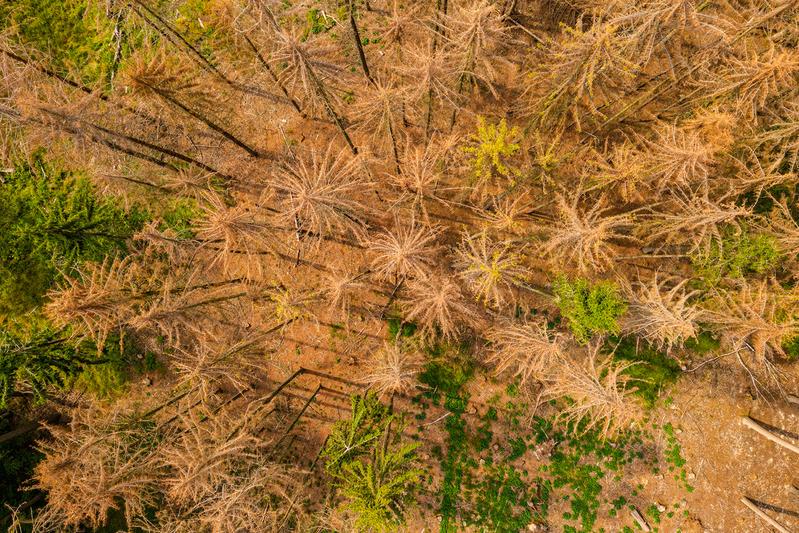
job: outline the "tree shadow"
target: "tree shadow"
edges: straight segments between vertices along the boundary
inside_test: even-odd
[[[780,428],[772,425],[750,416],[753,420],[767,429],[773,433],[779,434],[783,436],[798,440],[799,440],[799,434],[786,430]]]

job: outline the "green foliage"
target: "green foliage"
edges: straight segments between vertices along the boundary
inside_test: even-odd
[[[549,478],[542,482],[548,492],[567,489],[565,498],[569,501],[569,511],[563,515],[565,520],[577,522],[578,526],[564,525],[564,531],[575,532],[593,532],[601,502],[600,497],[603,490],[603,480],[612,472],[620,472],[624,465],[643,457],[643,440],[635,433],[621,435],[613,441],[603,438],[597,431],[581,431],[580,427],[569,426],[562,432],[553,431],[552,422],[537,416],[534,422],[536,429],[536,440],[540,443],[548,439],[554,440],[556,444],[550,458],[549,464],[541,467],[542,472],[546,473]]]
[[[387,407],[381,403],[372,391],[363,396],[353,395],[351,399],[351,416],[347,419],[336,422],[332,428],[322,455],[326,458],[326,471],[332,475],[337,475],[345,464],[369,452],[383,433],[392,418]]]
[[[737,232],[730,230],[725,231],[721,241],[713,241],[707,250],[701,250],[690,258],[697,274],[704,282],[710,285],[717,285],[724,277],[742,278],[748,275],[756,274],[761,275],[774,269],[778,264],[781,258],[776,239],[769,235],[752,233],[747,229]]]
[[[482,531],[490,531],[494,533],[514,533],[525,530],[526,526],[532,521],[533,513],[526,505],[530,498],[527,485],[521,478],[517,470],[507,465],[498,465],[488,468],[484,476],[476,489],[476,497],[473,521]]]
[[[28,311],[41,303],[44,294],[63,273],[68,273],[82,260],[100,260],[107,254],[122,247],[125,241],[143,222],[144,214],[137,210],[126,213],[115,199],[100,197],[87,179],[57,169],[45,161],[41,151],[36,151],[29,162],[19,163],[0,185],[0,314],[18,314]]]
[[[790,360],[796,360],[799,356],[799,336],[796,336],[782,343],[782,347],[786,354]]]
[[[675,429],[670,422],[663,425],[662,429],[666,438],[666,445],[664,455],[666,461],[668,465],[668,469],[674,476],[675,481],[681,482],[686,491],[691,492],[695,489],[687,481],[687,470],[684,468],[687,462],[683,455],[681,446],[677,438]]]
[[[440,401],[440,394],[443,393],[445,397],[444,405],[452,414],[445,419],[445,429],[447,433],[447,450],[441,461],[444,475],[441,491],[441,500],[439,511],[441,518],[440,530],[442,533],[456,531],[455,519],[457,515],[458,503],[465,472],[467,468],[466,462],[469,452],[469,445],[466,422],[462,416],[468,403],[468,395],[461,390],[471,375],[471,369],[448,365],[435,361],[427,365],[418,379],[430,388],[426,394],[437,405]]]
[[[720,347],[720,340],[713,336],[713,334],[709,331],[702,331],[694,338],[687,339],[684,345],[686,349],[690,350],[698,354],[704,354],[712,352],[716,350]]]
[[[20,505],[31,497],[29,492],[23,489],[23,483],[32,477],[33,469],[43,456],[41,452],[32,447],[32,443],[35,433],[29,433],[0,444],[0,490],[0,502],[6,505],[15,506]],[[12,425],[13,416],[0,417],[0,435],[16,428]],[[5,508],[3,514],[8,511]]]
[[[520,137],[520,130],[516,127],[509,129],[505,120],[501,120],[498,125],[486,123],[484,117],[479,117],[477,134],[472,134],[470,138],[473,145],[462,148],[466,153],[471,154],[470,164],[475,175],[481,180],[489,180],[495,173],[507,177],[516,176],[520,174],[518,170],[513,168],[506,162],[506,158],[513,156],[520,148],[518,141]]]
[[[650,345],[628,337],[623,339],[611,338],[610,342],[614,360],[622,362],[629,361],[637,363],[625,369],[624,373],[632,378],[635,386],[635,393],[643,399],[646,406],[652,408],[665,387],[676,382],[680,375],[681,371],[680,365],[674,359],[655,349]]]
[[[188,198],[175,198],[162,212],[160,217],[163,222],[163,226],[175,232],[178,238],[189,239],[194,238],[193,221],[200,216],[199,209],[195,200]]]
[[[577,340],[582,343],[587,343],[594,334],[618,334],[620,330],[618,320],[626,310],[626,304],[620,295],[616,286],[613,282],[605,281],[591,285],[587,280],[581,278],[571,281],[561,276],[553,285],[561,315],[569,320],[569,325]]]
[[[424,471],[414,468],[418,443],[383,446],[382,442],[389,437],[390,428],[386,427],[382,438],[373,444],[371,452],[362,458],[345,463],[337,475],[343,495],[348,498],[347,507],[356,513],[356,525],[363,531],[391,531],[403,522],[403,511],[406,504],[411,500],[414,487]]]
[[[0,329],[0,410],[6,408],[14,391],[22,384],[23,388],[33,393],[35,402],[43,401],[51,389],[67,387],[73,385],[98,397],[107,398],[119,393],[123,390],[137,348],[132,342],[120,343],[118,337],[110,339],[99,353],[95,344],[88,341],[76,341],[51,328],[47,322],[33,315],[28,315],[18,322],[10,322]]]
[[[405,322],[400,318],[389,318],[387,321],[389,336],[391,340],[396,342],[402,337],[409,337],[413,335],[418,327],[414,324]]]
[[[79,348],[71,346],[65,339],[45,325],[35,325],[30,321],[20,328],[19,333],[8,329],[0,329],[0,409],[5,409],[19,383],[24,383],[33,393],[36,401],[42,401],[46,396],[48,388],[63,386],[69,377],[76,375],[82,370],[84,357],[91,355],[81,353]]]
[[[336,22],[333,18],[329,17],[317,8],[311,8],[306,13],[306,25],[302,36],[302,40],[306,40],[309,36],[327,32],[335,26]]]
[[[99,3],[88,0],[13,0],[0,3],[0,29],[14,28],[18,42],[41,53],[47,59],[48,67],[62,75],[79,78],[83,83],[91,84],[103,80],[110,80],[120,62],[115,60],[117,45],[114,34],[115,21],[107,16]],[[124,57],[132,50],[128,38],[131,32],[123,31],[118,34],[121,40],[119,44],[120,58]]]
[[[346,506],[356,514],[358,528],[363,531],[390,531],[403,522],[403,507],[410,500],[413,488],[423,472],[414,468],[416,444],[403,444],[400,440],[402,428],[395,430],[395,438],[391,439],[391,425],[396,419],[371,391],[364,396],[351,396],[351,417],[334,424],[323,453],[326,459],[326,470],[337,482],[347,500]]]

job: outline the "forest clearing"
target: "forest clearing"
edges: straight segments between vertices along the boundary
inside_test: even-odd
[[[748,533],[799,530],[799,0],[5,0],[0,3],[0,505],[0,529],[16,532],[381,532]]]

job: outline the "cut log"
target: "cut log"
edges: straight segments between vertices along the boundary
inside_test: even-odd
[[[745,496],[741,498],[741,502],[761,519],[767,523],[773,528],[781,533],[791,533],[791,531],[787,529],[756,506],[752,500]]]
[[[634,509],[631,511],[631,515],[641,528],[645,532],[651,532],[651,528],[638,510],[639,509]]]
[[[799,454],[799,447],[777,435],[769,431],[760,424],[748,416],[742,419],[742,424],[747,427],[755,431],[769,440],[795,453]]]

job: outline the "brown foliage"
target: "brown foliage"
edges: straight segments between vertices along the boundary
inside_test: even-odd
[[[147,507],[155,503],[155,488],[162,474],[155,461],[157,447],[150,421],[138,418],[135,412],[118,404],[110,408],[94,407],[76,410],[69,427],[51,427],[52,439],[40,442],[40,447],[46,457],[36,467],[34,477],[37,487],[48,492],[47,509],[36,518],[37,526],[42,530],[57,530],[61,527],[77,526],[84,523],[97,528],[105,523],[110,509],[122,509],[129,521],[144,515]]]
[[[514,377],[520,378],[520,383],[524,384],[530,379],[541,381],[551,378],[554,370],[564,361],[563,348],[563,335],[549,330],[545,321],[541,320],[533,322],[512,322],[494,327],[488,332],[487,337],[491,344],[492,353],[487,360],[495,365],[497,375],[511,369]]]
[[[546,389],[548,395],[554,398],[567,398],[571,400],[562,410],[562,421],[573,423],[575,428],[584,421],[583,432],[596,428],[604,437],[611,437],[629,428],[640,420],[641,414],[640,410],[630,395],[635,389],[629,386],[630,379],[623,373],[632,363],[614,363],[611,358],[600,359],[599,350],[600,344],[589,347],[584,363],[567,362],[560,366],[554,374],[552,383]]]

